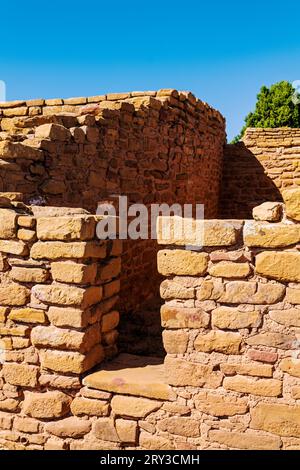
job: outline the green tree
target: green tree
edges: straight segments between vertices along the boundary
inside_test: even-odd
[[[274,84],[269,88],[263,85],[257,97],[257,100],[255,110],[247,115],[245,119],[245,124],[241,131],[241,133],[233,139],[232,143],[238,142],[242,137],[247,127],[269,128],[282,127],[300,128],[300,99],[294,100],[296,95],[299,99],[299,94],[296,92],[291,83],[285,81],[281,81]]]

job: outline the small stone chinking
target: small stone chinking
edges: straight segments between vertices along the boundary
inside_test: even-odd
[[[163,365],[157,360],[124,355],[114,358],[118,314],[115,307],[118,290],[120,244],[95,240],[95,217],[79,209],[29,207],[17,201],[19,194],[2,195],[0,248],[1,256],[0,286],[2,358],[1,362],[0,445],[7,449],[150,449],[300,449],[300,364],[297,335],[300,324],[300,272],[299,268],[300,216],[299,208],[300,190],[296,188],[284,192],[285,203],[266,203],[252,211],[254,220],[241,221],[219,220],[204,220],[203,250],[184,249],[189,239],[164,240],[159,230],[158,242],[162,247],[158,254],[158,270],[165,278],[161,284],[163,340],[167,354]],[[113,367],[107,368],[102,361],[106,357]],[[99,372],[91,368],[100,363]]]

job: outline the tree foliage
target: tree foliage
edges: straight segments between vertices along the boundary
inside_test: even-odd
[[[291,83],[285,81],[281,81],[274,84],[269,88],[263,85],[257,96],[257,100],[255,110],[247,115],[245,119],[245,124],[240,133],[232,142],[235,143],[241,139],[247,127],[270,128],[283,127],[300,128],[300,103],[299,94],[296,92]],[[298,100],[294,98],[298,96]]]

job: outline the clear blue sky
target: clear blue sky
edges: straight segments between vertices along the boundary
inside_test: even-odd
[[[85,96],[108,92],[166,88],[189,90],[221,111],[227,119],[227,129],[229,139],[238,133],[243,123],[244,116],[254,107],[256,94],[262,84],[268,85],[282,79],[291,81],[300,80],[300,2],[256,1],[244,2],[238,1],[154,0],[100,1],[53,0],[48,2],[36,1],[10,1],[1,3],[1,20],[0,79],[6,82],[8,99]]]

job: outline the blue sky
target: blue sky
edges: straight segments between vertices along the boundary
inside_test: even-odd
[[[107,92],[169,88],[190,90],[199,97],[221,111],[227,120],[227,130],[229,139],[237,134],[242,126],[244,117],[254,106],[257,93],[262,84],[269,85],[280,80],[300,80],[300,2],[256,1],[247,2],[235,1],[202,1],[189,0],[115,1],[59,1],[45,2],[29,0],[25,2],[10,1],[1,4],[1,20],[0,79],[6,82],[8,100],[17,99],[45,97],[49,98],[93,95]]]

